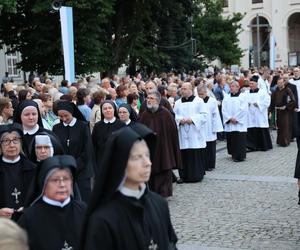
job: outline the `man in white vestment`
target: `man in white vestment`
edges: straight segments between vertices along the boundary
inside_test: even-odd
[[[223,119],[224,127],[227,137],[227,152],[231,155],[234,162],[244,161],[246,157],[246,149],[247,137],[246,139],[247,131],[247,118],[248,106],[245,94],[239,92],[239,86],[238,82],[234,81],[230,85],[230,94],[226,96],[223,101],[222,108]]]
[[[259,77],[258,82],[258,88],[265,91],[270,95],[271,95],[270,84],[268,81],[268,77],[270,76],[270,72],[269,69],[264,69],[261,76]]]
[[[268,111],[270,104],[271,100],[270,96],[265,90],[259,89],[257,85],[258,77],[254,76],[250,80],[249,85],[250,89],[245,93],[246,95],[248,105],[247,132],[247,148],[248,152],[253,151],[266,151],[273,148],[269,130]]]
[[[205,127],[206,145],[207,143],[206,150],[206,160],[205,169],[206,171],[210,171],[214,169],[215,168],[216,160],[216,148],[217,132],[221,132],[224,130],[223,127],[218,107],[218,104],[216,99],[209,96],[208,95],[208,88],[204,85],[198,85],[197,88],[198,96],[203,99],[205,105],[208,112],[207,118],[207,122],[205,123]]]
[[[179,171],[181,180],[178,182],[197,182],[202,180],[205,173],[205,149],[206,145],[205,130],[205,124],[207,120],[207,112],[203,100],[197,96],[193,96],[193,89],[190,82],[186,82],[182,84],[181,93],[182,98],[176,101],[174,108],[175,118],[178,128],[180,149],[181,151],[183,169]]]

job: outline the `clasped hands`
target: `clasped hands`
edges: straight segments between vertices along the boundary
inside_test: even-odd
[[[184,118],[180,120],[180,124],[182,125],[186,124],[191,125],[193,123],[192,119],[188,118],[186,119]]]
[[[3,218],[11,219],[11,218],[13,214],[13,213],[17,212],[18,213],[22,212],[24,208],[22,207],[20,207],[20,208],[16,210],[11,208],[1,208],[0,211],[0,217],[5,217]]]

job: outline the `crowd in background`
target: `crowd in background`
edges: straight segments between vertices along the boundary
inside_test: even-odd
[[[128,135],[133,131],[139,131],[139,137],[144,138],[140,124],[146,125],[156,136],[156,148],[148,146],[151,154],[152,169],[148,185],[150,189],[164,197],[172,196],[172,182],[180,183],[202,181],[206,171],[212,171],[216,166],[216,140],[227,140],[227,149],[234,162],[245,161],[247,152],[258,151],[265,151],[273,148],[270,136],[270,129],[277,130],[277,145],[286,147],[296,139],[299,152],[300,134],[299,101],[298,94],[300,90],[300,69],[284,67],[273,70],[263,67],[256,69],[245,69],[241,68],[239,72],[209,67],[202,72],[151,74],[148,78],[137,72],[135,76],[128,75],[121,77],[115,75],[98,80],[91,77],[80,79],[73,83],[64,80],[57,84],[46,78],[34,77],[23,86],[15,86],[11,80],[4,76],[2,83],[2,95],[0,99],[0,131],[1,153],[0,168],[7,168],[8,164],[21,166],[31,173],[31,180],[27,179],[25,186],[17,181],[17,187],[11,186],[13,193],[6,188],[11,185],[4,181],[7,197],[0,197],[0,216],[18,221],[23,212],[23,208],[33,204],[35,209],[42,205],[37,201],[42,197],[49,175],[54,183],[59,184],[63,181],[52,177],[56,170],[52,172],[53,166],[61,165],[67,168],[64,174],[63,183],[74,178],[76,185],[70,187],[70,195],[87,203],[93,199],[92,191],[95,179],[103,173],[103,166],[109,164],[102,159],[110,159],[112,165],[116,164],[114,157],[127,159],[120,150],[108,157],[108,147],[121,149],[126,143],[126,139],[119,146],[108,144],[111,140],[121,141],[115,138],[118,131],[124,131],[125,126],[129,128]],[[21,218],[21,225],[28,230],[30,217],[30,212]],[[295,177],[300,179],[300,157],[298,152]],[[106,189],[98,183],[101,192],[112,192],[111,187]],[[78,210],[73,216],[79,211],[85,211],[84,207],[72,203]],[[170,241],[176,243],[174,232],[169,228],[171,234]],[[173,169],[179,169],[179,178],[174,175]],[[113,180],[112,173],[105,172],[106,177]],[[14,175],[6,170],[3,178]],[[132,135],[132,147],[137,139],[136,135]],[[153,239],[149,236],[148,243],[154,246]],[[18,199],[18,195],[27,193],[26,197]],[[115,189],[123,183],[113,183]],[[70,242],[64,241],[64,247],[68,247]],[[62,158],[71,155],[72,159]],[[52,156],[58,156],[51,162]],[[30,230],[38,234],[35,228]],[[11,199],[10,203],[4,203]],[[300,180],[298,184],[300,191]]]

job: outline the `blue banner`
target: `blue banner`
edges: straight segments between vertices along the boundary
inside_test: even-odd
[[[69,83],[73,83],[75,80],[75,73],[74,52],[74,45],[73,24],[73,16],[72,7],[66,7],[62,6],[60,9],[60,16],[61,28],[63,47],[64,63],[65,75],[65,79],[69,81]]]

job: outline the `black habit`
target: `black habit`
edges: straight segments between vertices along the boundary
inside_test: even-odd
[[[153,160],[153,153],[155,149],[155,137],[152,131],[145,126],[141,124],[136,123],[134,132],[129,126],[121,129],[113,134],[108,140],[99,171],[99,173],[96,177],[95,184],[87,212],[87,218],[83,232],[84,236],[82,241],[81,250],[88,250],[100,249],[111,250],[129,250],[168,249],[176,250],[175,246],[177,239],[171,223],[168,206],[166,200],[146,188],[140,198],[126,196],[119,191],[119,187],[122,185],[131,148],[136,141],[145,140],[150,151],[150,159]]]
[[[66,126],[61,122],[53,127],[53,131],[59,139],[60,143],[61,143],[66,154],[71,155],[76,159],[77,167],[77,172],[76,176],[78,181],[78,185],[81,193],[82,199],[86,202],[88,202],[91,190],[90,182],[90,178],[94,176],[94,153],[91,138],[90,131],[88,126],[86,122],[77,119],[76,123],[72,126]]]
[[[8,207],[17,210],[22,207],[29,206],[35,197],[36,177],[36,166],[31,162],[21,155],[20,160],[15,163],[9,163],[2,161],[2,154],[0,157],[0,208]],[[17,212],[13,214],[12,219],[15,220],[19,218],[20,214]]]
[[[105,147],[105,145],[108,139],[112,134],[114,132],[120,129],[121,128],[127,126],[123,122],[116,118],[115,122],[110,123],[106,123],[102,120],[96,123],[93,130],[92,135],[92,140],[96,157],[96,168],[95,170],[97,174],[100,162],[101,162]]]
[[[24,214],[18,222],[20,226],[26,230],[28,235],[30,250],[54,250],[67,249],[78,250],[80,242],[81,228],[84,218],[85,208],[85,204],[71,199],[70,203],[64,207],[60,207],[48,204],[41,199],[29,208],[30,209],[25,210]]]
[[[150,250],[151,242],[159,248],[153,248],[166,250],[171,249],[176,249],[172,242],[176,243],[177,239],[170,220],[170,216],[167,201],[158,195],[150,191],[146,191],[142,198],[138,199],[131,197],[127,197],[118,192],[114,196],[110,202],[105,204],[95,211],[89,219],[89,224],[86,235],[84,250],[96,250],[100,249],[111,250]]]

